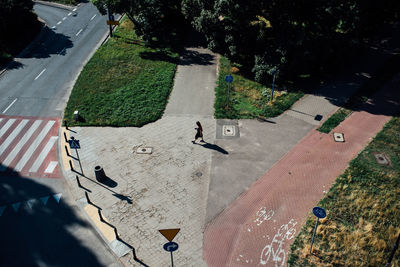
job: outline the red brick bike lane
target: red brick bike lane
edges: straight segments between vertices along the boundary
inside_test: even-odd
[[[391,118],[393,114],[399,112],[400,94],[397,89],[399,84],[398,78],[380,92],[359,111],[354,112],[329,134],[320,133],[314,129],[307,135],[290,151],[224,211],[207,225],[204,233],[203,246],[203,257],[209,266],[285,266],[290,245],[313,208],[329,189],[337,177],[344,172],[349,162],[363,149]],[[332,132],[344,133],[345,143],[334,142]]]

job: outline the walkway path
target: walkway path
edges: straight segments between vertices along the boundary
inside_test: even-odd
[[[121,238],[135,248],[137,257],[150,266],[169,266],[171,257],[162,247],[167,241],[157,230],[176,227],[181,229],[174,241],[179,244],[179,250],[174,253],[174,263],[178,266],[233,266],[239,262],[246,266],[246,260],[254,263],[259,259],[261,251],[269,241],[262,236],[273,235],[262,218],[268,219],[261,213],[273,210],[274,214],[270,221],[275,227],[288,223],[288,218],[295,218],[299,228],[302,218],[308,213],[308,206],[316,203],[322,195],[321,185],[327,190],[330,183],[316,184],[318,191],[304,202],[304,209],[300,209],[298,214],[285,213],[294,202],[284,202],[285,186],[292,186],[289,173],[297,160],[302,168],[310,166],[296,151],[309,143],[295,145],[306,136],[318,145],[328,144],[335,150],[337,146],[343,148],[353,144],[350,130],[345,134],[349,144],[329,144],[329,138],[310,130],[322,121],[315,120],[315,115],[322,115],[325,120],[344,100],[343,94],[350,95],[366,78],[353,73],[339,82],[335,81],[323,86],[317,95],[308,95],[295,104],[290,111],[265,123],[254,120],[215,120],[213,116],[214,88],[217,77],[216,55],[205,49],[189,48],[182,58],[178,67],[173,90],[163,118],[158,121],[139,128],[85,127],[73,127],[71,132],[81,143],[80,157],[84,173],[80,180],[82,185],[90,190],[90,199],[101,208],[103,216],[117,228]],[[205,133],[206,144],[192,144],[196,120],[201,120]],[[106,186],[96,183],[93,170],[96,165],[102,166],[110,180]],[[76,200],[83,198],[83,190],[77,187],[74,173],[67,169],[68,180]],[[232,137],[222,136],[223,125],[232,125],[238,134]],[[128,266],[138,266],[130,254],[121,259]],[[152,154],[137,154],[137,148],[152,147]],[[379,68],[378,64],[371,67],[366,65],[359,72],[369,72]],[[310,153],[315,157],[320,150],[312,148],[307,148]],[[361,140],[354,143],[361,149],[363,144]],[[268,169],[272,169],[261,180],[257,181]],[[291,160],[281,167],[287,156]],[[276,175],[268,178],[275,169]],[[367,131],[368,136],[377,131]],[[210,223],[204,234],[206,222]],[[242,245],[250,247],[245,251]],[[249,232],[251,239],[245,238]],[[341,89],[331,92],[337,87]],[[75,168],[79,166],[75,160]]]
[[[213,118],[214,88],[217,76],[217,56],[206,49],[198,48],[188,48],[180,61],[175,79],[175,84],[164,115],[162,119],[139,128],[135,127],[124,128],[102,127],[72,127],[70,134],[80,141],[81,147],[79,153],[85,176],[80,178],[82,186],[90,190],[89,196],[91,201],[101,208],[102,215],[117,228],[120,238],[135,248],[136,256],[149,266],[170,266],[170,254],[163,250],[163,245],[168,242],[157,230],[161,229],[176,228],[181,229],[174,241],[179,244],[179,250],[174,253],[174,265],[179,266],[206,266],[202,256],[202,247],[210,173],[211,153],[219,147],[213,145],[215,133],[215,122]],[[193,144],[197,119],[201,122],[206,132],[204,138],[209,144]],[[76,199],[84,198],[83,190],[78,187],[75,179],[76,173],[68,171],[68,180]],[[96,165],[102,166],[109,179],[105,186],[96,183],[93,170]],[[130,253],[121,258],[126,266],[139,266]],[[152,154],[137,154],[136,149],[151,146]],[[79,165],[75,160],[75,167],[79,172]]]
[[[345,170],[350,160],[362,150],[390,119],[392,115],[397,114],[400,110],[400,94],[398,90],[400,79],[400,74],[360,110],[355,112],[333,131],[344,133],[346,143],[338,143],[333,140],[332,136],[313,130],[304,138],[286,155],[215,219],[207,227],[204,238],[204,257],[209,266],[284,266],[287,259],[287,252],[292,239],[303,223],[315,204],[322,198],[336,178]]]

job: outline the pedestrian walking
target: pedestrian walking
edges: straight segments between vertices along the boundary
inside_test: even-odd
[[[199,127],[195,128],[196,130],[195,140],[191,141],[194,143],[196,143],[196,140],[199,138],[201,138],[201,142],[205,142],[203,138],[203,129],[201,124],[198,120],[196,123],[196,125]]]

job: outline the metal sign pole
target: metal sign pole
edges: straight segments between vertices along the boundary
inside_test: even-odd
[[[109,8],[107,9],[109,21],[112,21],[111,17],[112,15]],[[112,26],[110,23],[109,27],[110,33],[110,37],[112,37]]]
[[[310,254],[312,254],[312,248],[314,240],[315,235],[319,220],[318,216],[317,219],[314,230],[312,238],[310,250]]]
[[[78,150],[76,147],[75,149],[77,156],[81,171],[82,175],[84,174],[83,171],[83,170],[79,156],[78,151]]]
[[[227,96],[228,94],[227,99],[227,105],[229,105],[230,89],[230,83],[228,83],[228,89]]]
[[[172,251],[170,252],[171,256],[171,266],[173,267],[174,266],[173,263],[173,252]]]
[[[385,267],[389,267],[391,266],[391,262],[398,247],[400,239],[400,233],[397,238],[394,246],[392,250],[386,265],[385,266]]]
[[[316,231],[319,221],[320,218],[325,218],[326,216],[326,211],[322,208],[317,206],[313,208],[313,213],[317,218],[316,224],[314,229],[311,243],[310,250],[310,254],[312,254],[312,248]]]
[[[272,103],[274,91],[274,86],[276,74],[276,70],[273,75],[273,79],[272,88],[271,98],[270,102]]]

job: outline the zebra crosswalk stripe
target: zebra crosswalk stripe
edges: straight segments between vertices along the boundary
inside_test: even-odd
[[[21,158],[17,164],[14,169],[15,171],[20,172],[27,162],[31,157],[43,139],[47,134],[51,128],[55,123],[55,121],[51,120],[52,121],[48,121],[48,122],[42,130],[34,141],[33,141],[31,145],[25,153],[23,157]]]
[[[16,156],[20,151],[21,149],[29,139],[35,131],[39,126],[41,124],[42,120],[36,120],[33,124],[25,134],[3,162],[3,166],[0,167],[0,171],[3,171],[6,167],[7,166],[11,165],[10,164]]]
[[[52,136],[45,146],[36,160],[29,171],[30,172],[37,172],[39,168],[48,154],[51,149],[58,138],[58,136]]]
[[[2,155],[7,148],[15,138],[25,126],[28,122],[30,120],[24,119],[26,120],[22,120],[19,124],[14,130],[7,138],[0,147],[0,155]]]
[[[0,138],[4,135],[9,128],[16,120],[17,119],[11,119],[9,120],[8,120],[4,126],[0,129]]]

